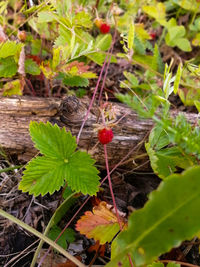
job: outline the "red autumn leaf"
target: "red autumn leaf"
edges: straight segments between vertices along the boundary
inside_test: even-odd
[[[86,211],[84,215],[79,219],[76,225],[76,230],[80,232],[82,234],[86,235],[87,238],[92,238],[97,241],[101,244],[105,244],[107,242],[111,242],[112,240],[119,231],[120,229],[117,218],[114,212],[111,210],[109,205],[105,202],[101,202],[98,206],[93,207],[93,212],[89,211]],[[125,224],[123,219],[121,216],[121,223],[122,227],[126,225]]]

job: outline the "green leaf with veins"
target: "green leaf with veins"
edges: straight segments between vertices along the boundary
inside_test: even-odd
[[[17,72],[17,69],[18,67],[13,57],[9,57],[2,59],[1,57],[0,62],[0,77],[1,77],[5,78],[14,76]]]
[[[167,177],[160,185],[157,190],[151,193],[148,201],[143,208],[132,213],[128,221],[128,229],[119,234],[112,244],[111,254],[112,260],[105,266],[110,267],[115,267],[119,265],[120,262],[122,266],[127,257],[128,253],[134,261],[135,266],[143,266],[150,263],[162,254],[170,251],[172,247],[177,247],[185,240],[189,240],[199,233],[200,229],[200,218],[199,214],[200,198],[200,166],[195,166],[179,174],[174,174]]]
[[[95,161],[85,152],[78,151],[74,152],[77,146],[75,139],[70,132],[66,132],[65,128],[60,129],[57,124],[53,125],[48,122],[44,123],[30,122],[30,133],[36,148],[38,148],[44,156],[40,156],[30,161],[25,170],[21,181],[18,188],[25,192],[38,196],[39,194],[44,195],[48,193],[52,194],[62,186],[66,180],[71,189],[77,192],[81,192],[84,194],[95,195],[99,188],[99,181],[98,170],[93,166]]]

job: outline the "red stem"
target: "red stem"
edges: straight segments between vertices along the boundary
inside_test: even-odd
[[[103,90],[105,83],[109,67],[110,63],[113,50],[115,42],[117,31],[115,27],[114,37],[113,35],[113,41],[111,47],[109,51],[110,55],[108,61],[105,72],[103,79],[102,85],[100,91],[98,102],[98,106],[99,105],[102,97]]]
[[[123,228],[122,227],[118,211],[114,195],[112,187],[112,184],[110,174],[108,161],[107,150],[106,144],[104,144],[104,151],[105,159],[107,174],[109,185],[110,190],[111,194],[114,207],[117,218],[120,228],[121,232]]]
[[[97,82],[93,95],[88,108],[87,112],[83,121],[81,127],[77,136],[77,145],[79,142],[80,136],[82,132],[84,126],[86,122],[89,115],[89,113],[93,105],[97,91],[99,86],[100,80],[101,80],[104,69],[107,62],[108,54],[107,55],[104,62],[102,67],[101,70],[99,77],[97,81]]]

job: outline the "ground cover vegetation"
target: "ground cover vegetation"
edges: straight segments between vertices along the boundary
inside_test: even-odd
[[[57,0],[25,1],[3,0],[0,4],[0,86],[1,98],[16,97],[20,99],[37,97],[62,99],[67,96],[88,100],[87,110],[76,137],[64,126],[60,127],[58,122],[30,122],[29,131],[31,139],[38,152],[30,161],[25,164],[11,157],[2,148],[1,153],[2,160],[0,193],[1,199],[1,258],[2,266],[108,266],[138,266],[159,267],[198,266],[200,262],[198,247],[200,228],[199,208],[200,204],[200,127],[198,116],[200,109],[200,1],[194,0],[143,1],[131,0]],[[127,114],[119,118],[112,102],[125,104],[137,114],[140,121],[144,122],[153,121],[153,126],[140,144],[146,150],[143,154],[131,160],[131,165],[121,164],[131,158],[129,154],[111,169],[112,160],[109,156],[107,148],[115,139],[115,127],[122,125],[120,132],[123,133],[123,121]],[[88,149],[80,149],[79,145],[90,113],[94,105],[98,108],[98,120],[91,127],[97,142],[93,149],[101,145],[102,156],[105,160],[104,168],[99,166]],[[10,229],[14,229],[16,239],[17,232],[29,233],[32,242],[17,252],[6,246],[6,234]],[[27,202],[25,208],[6,205],[20,196],[25,197]],[[144,168],[134,161],[138,158],[148,157],[148,167]],[[127,199],[132,195],[132,204],[125,202],[116,191],[119,186]],[[129,178],[142,175],[145,177],[138,180],[140,185],[140,193],[135,178]],[[146,192],[142,182],[154,184]],[[186,115],[190,112],[196,113],[192,120]],[[78,252],[72,252],[72,246],[79,247]],[[14,184],[16,193],[10,189]],[[139,206],[135,204],[138,196]],[[140,173],[135,172],[139,168]]]

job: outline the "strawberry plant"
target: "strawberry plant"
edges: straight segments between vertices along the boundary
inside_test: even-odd
[[[84,266],[84,260],[71,256],[67,251],[69,243],[73,243],[76,237],[72,222],[74,219],[76,231],[95,241],[89,249],[94,250],[96,254],[90,265],[94,263],[102,246],[101,256],[105,266],[115,266],[180,267],[182,263],[163,260],[160,256],[181,245],[183,241],[199,236],[200,226],[199,208],[200,182],[199,178],[200,170],[199,164],[200,154],[200,132],[198,116],[192,121],[188,121],[189,116],[177,111],[170,112],[175,106],[177,110],[181,99],[181,109],[191,106],[196,112],[200,111],[199,61],[198,48],[200,44],[200,2],[195,0],[185,1],[137,1],[83,0],[17,1],[8,0],[0,2],[0,85],[2,96],[26,95],[47,97],[69,95],[92,96],[90,103],[81,102],[80,107],[87,110],[83,115],[81,109],[81,126],[77,123],[72,130],[73,134],[79,127],[76,137],[68,130],[55,124],[32,121],[29,126],[30,135],[38,154],[25,167],[18,189],[35,197],[59,197],[59,202],[54,211],[42,234],[1,209],[0,214],[18,224],[41,239],[32,260],[31,267],[38,261],[39,266],[43,265],[50,248],[46,251],[44,256],[38,259],[44,241],[79,266]],[[134,159],[148,157],[151,169],[161,182],[157,189],[150,193],[144,207],[137,210],[126,203],[125,210],[134,211],[129,214],[120,211],[120,204],[126,201],[120,199],[115,189],[122,186],[110,175],[117,169],[116,174],[120,173],[126,184],[126,173],[132,173],[141,167]],[[112,159],[107,150],[116,144],[120,154],[120,145],[129,140],[135,140],[141,134],[139,130],[131,132],[127,137],[123,124],[127,114],[122,114],[108,102],[113,98],[129,106],[137,115],[144,125],[154,125],[141,142],[136,145],[137,150],[123,158],[113,168]],[[99,199],[92,207],[87,206],[78,220],[79,213],[91,196],[98,195]],[[90,153],[99,154],[105,162],[104,167],[93,159]],[[85,140],[84,127],[90,135],[89,142],[84,149],[80,149]],[[130,192],[127,185],[127,192],[121,193],[131,197],[139,192]],[[144,142],[142,155],[137,151]],[[108,178],[108,187],[100,187]],[[70,214],[71,218],[66,224],[66,213]],[[99,181],[105,170],[107,175]],[[126,166],[131,163],[131,168],[127,171]],[[133,126],[135,120],[126,124]],[[92,116],[91,126],[87,121]],[[111,197],[106,194],[109,187]],[[135,188],[134,180],[130,186]],[[105,250],[107,242],[110,248]],[[31,116],[38,116],[32,111]],[[98,96],[94,110],[93,105]],[[58,111],[56,119],[61,116]]]
[[[56,124],[54,126],[49,123],[46,124],[33,122],[30,125],[30,133],[33,141],[37,149],[39,149],[43,156],[39,156],[30,161],[25,170],[24,175],[20,183],[19,188],[24,192],[28,192],[36,196],[40,194],[44,195],[48,193],[53,193],[58,190],[63,186],[66,180],[69,187],[70,186],[72,190],[86,194],[94,195],[98,190],[99,183],[98,170],[93,166],[94,160],[85,152],[79,151],[75,151],[77,146],[75,139],[70,132],[66,132],[64,127],[61,131]]]

